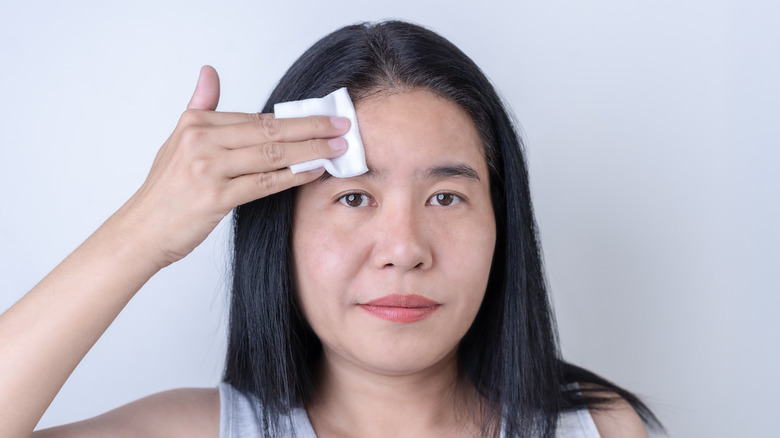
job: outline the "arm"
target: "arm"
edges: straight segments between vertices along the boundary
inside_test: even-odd
[[[613,403],[608,410],[591,410],[591,414],[598,431],[602,438],[647,438],[648,434],[646,428],[634,409],[626,402],[621,400]]]
[[[141,248],[128,241],[134,233],[122,229],[123,225],[110,219],[23,298],[0,317],[0,432],[0,436],[15,437],[28,436],[73,370],[139,288],[159,269],[149,259]]]
[[[640,417],[631,405],[623,398],[611,392],[605,391],[598,394],[611,400],[596,407],[592,406],[589,410],[601,438],[648,438],[648,433],[643,422]],[[590,386],[585,383],[580,386]]]
[[[321,175],[322,170],[294,175],[285,167],[293,163],[341,154],[347,145],[342,141],[334,142],[340,149],[330,146],[326,139],[345,134],[349,122],[337,126],[327,117],[275,120],[272,115],[215,112],[219,95],[219,80],[213,68],[204,66],[191,102],[171,136],[160,149],[147,179],[137,193],[78,248],[18,302],[0,316],[0,437],[30,437],[33,429],[72,371],[133,296],[157,271],[185,256],[201,243],[227,213],[237,205],[314,180]]]
[[[32,438],[82,438],[86,436],[119,438],[144,437],[160,437],[213,438],[219,436],[219,395],[217,389],[188,388],[166,391],[143,398],[93,418],[66,425],[34,432]]]

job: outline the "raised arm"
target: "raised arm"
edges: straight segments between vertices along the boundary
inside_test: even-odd
[[[271,115],[215,112],[219,97],[219,80],[215,70],[207,66],[202,69],[194,95],[171,136],[160,149],[147,179],[139,190],[91,236],[27,294],[0,316],[0,438],[28,437],[70,374],[136,292],[159,270],[189,254],[234,206],[317,179],[323,170],[294,175],[285,167],[298,162],[340,155],[346,147],[344,140],[327,141],[347,132],[348,120],[323,117],[277,120]]]

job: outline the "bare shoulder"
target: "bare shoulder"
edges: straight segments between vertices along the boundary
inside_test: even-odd
[[[597,408],[593,407],[589,410],[601,438],[648,438],[648,433],[642,420],[632,406],[624,399],[611,392],[603,392],[598,394],[612,399],[611,401]],[[594,388],[593,385],[583,384],[579,385],[584,388],[587,387]]]
[[[33,438],[106,437],[166,437],[219,438],[219,393],[217,388],[184,388],[157,393],[130,403],[93,418],[78,422],[35,432]]]

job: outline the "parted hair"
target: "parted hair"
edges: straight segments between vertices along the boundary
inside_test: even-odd
[[[378,93],[398,93],[421,88],[456,103],[470,116],[481,139],[490,174],[490,189],[495,218],[497,237],[486,293],[476,318],[458,348],[458,369],[464,383],[474,386],[481,399],[484,436],[497,436],[502,426],[507,437],[553,437],[560,413],[583,408],[605,408],[613,396],[626,399],[649,425],[661,426],[650,410],[633,394],[582,368],[567,363],[561,359],[553,314],[547,292],[522,143],[510,116],[490,81],[473,61],[445,38],[419,25],[397,21],[346,26],[320,39],[290,67],[270,96],[262,112],[272,112],[274,103],[324,96],[337,89],[346,86],[354,102]],[[307,404],[316,389],[316,368],[322,353],[321,343],[306,321],[297,302],[292,273],[291,240],[294,190],[289,190],[239,206],[234,211],[232,279],[228,345],[224,381],[257,401],[257,414],[267,436],[274,436],[279,425],[289,421],[290,410]],[[572,383],[586,384],[577,390]]]

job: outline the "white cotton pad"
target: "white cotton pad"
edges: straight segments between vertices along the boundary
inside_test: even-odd
[[[350,129],[343,137],[348,143],[347,151],[334,159],[318,159],[297,164],[291,165],[290,168],[293,173],[298,173],[324,167],[333,177],[344,178],[353,177],[365,173],[368,169],[366,163],[363,144],[359,132],[358,124],[355,110],[346,88],[341,88],[323,97],[274,104],[275,118],[283,118],[304,117],[314,115],[347,117],[350,121]]]

